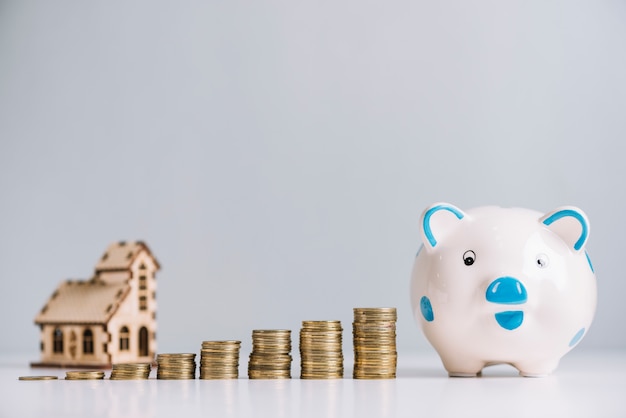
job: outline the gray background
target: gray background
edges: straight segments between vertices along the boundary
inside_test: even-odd
[[[330,1],[180,1],[0,1],[0,351],[38,354],[39,333],[32,320],[57,285],[64,278],[88,278],[109,242],[121,240],[145,239],[164,267],[158,276],[159,351],[199,351],[202,339],[241,339],[248,347],[252,328],[290,328],[296,332],[304,319],[342,319],[348,351],[353,306],[396,306],[399,312],[398,343],[401,353],[429,347],[411,317],[408,290],[413,258],[419,245],[417,217],[429,203],[444,200],[465,208],[489,204],[526,207],[546,211],[567,203],[581,207],[592,220],[588,249],[598,274],[599,304],[595,322],[579,349],[626,346],[623,268],[620,263],[626,223],[624,143],[626,131],[626,2]]]

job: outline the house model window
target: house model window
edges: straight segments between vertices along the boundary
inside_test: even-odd
[[[35,319],[41,330],[41,361],[31,365],[38,366],[76,366],[107,367],[114,363],[151,362],[156,351],[156,299],[147,295],[156,295],[156,271],[160,270],[160,265],[144,242],[121,242],[110,245],[96,265],[94,276],[88,280],[65,280],[59,285]]]
[[[120,337],[119,342],[120,340],[120,345],[119,347],[120,351],[128,351],[129,349],[129,331],[128,327],[124,326],[120,329]]]
[[[83,354],[93,354],[94,350],[93,341],[93,334],[91,330],[90,329],[86,329],[83,333]]]
[[[53,334],[53,352],[56,354],[60,353],[61,355],[63,352],[63,332],[60,327],[59,329],[58,327],[54,329]]]

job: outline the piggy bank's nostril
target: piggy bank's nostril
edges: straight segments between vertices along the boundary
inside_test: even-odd
[[[527,293],[523,284],[515,278],[506,276],[507,277],[501,277],[493,281],[489,286],[486,292],[486,298],[489,302],[501,304],[524,304],[527,300]]]

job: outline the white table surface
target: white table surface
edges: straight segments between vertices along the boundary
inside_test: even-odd
[[[504,365],[487,368],[480,378],[448,378],[435,352],[413,353],[399,353],[398,378],[391,380],[354,380],[350,378],[335,380],[249,380],[245,377],[235,380],[210,381],[206,380],[172,381],[156,380],[154,369],[148,381],[18,381],[19,376],[48,374],[65,377],[65,369],[30,369],[28,360],[12,356],[0,356],[0,417],[168,417],[338,417],[475,417],[626,417],[626,351],[574,351],[563,358],[555,374],[544,378],[520,378],[514,369]],[[247,358],[242,354],[239,376],[246,376]],[[291,375],[298,376],[299,362],[295,358]],[[346,358],[346,376],[351,376],[351,359]]]

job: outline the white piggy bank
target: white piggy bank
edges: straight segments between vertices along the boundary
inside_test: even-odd
[[[589,223],[585,214],[576,207],[562,207],[545,214],[530,210],[517,208],[481,207],[465,211],[447,203],[437,203],[426,209],[420,219],[420,230],[423,243],[415,259],[411,283],[411,295],[414,316],[429,341],[437,351],[450,376],[477,376],[485,366],[504,363],[513,365],[523,376],[540,376],[549,374],[556,369],[561,357],[574,347],[587,332],[595,314],[597,295],[597,287],[593,267],[585,249],[589,234]]]

